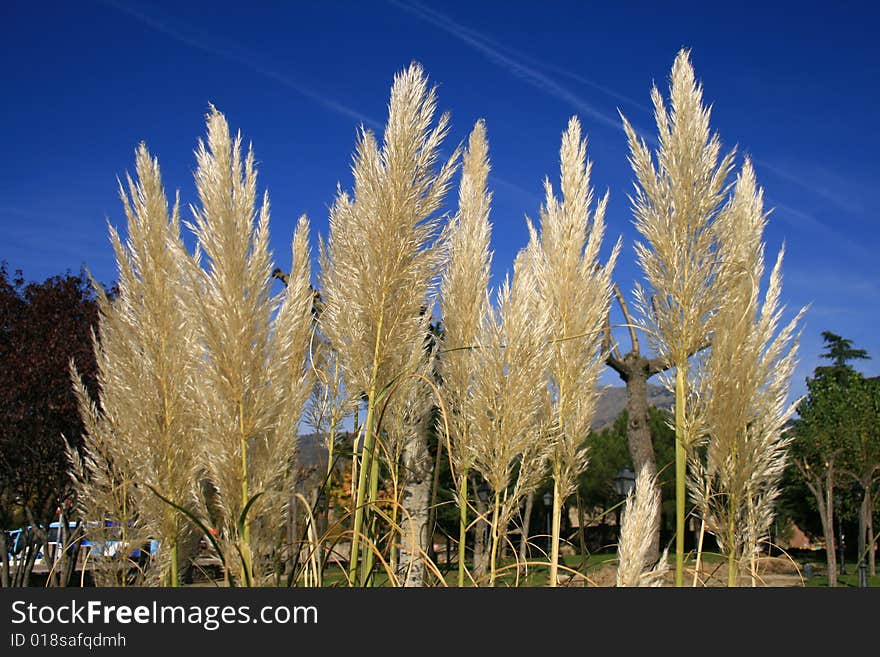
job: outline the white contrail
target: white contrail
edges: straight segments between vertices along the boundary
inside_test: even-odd
[[[651,115],[654,109],[637,100],[616,91],[570,70],[532,57],[521,51],[516,51],[502,44],[483,33],[455,22],[447,16],[435,10],[429,8],[416,1],[405,3],[400,0],[388,0],[394,5],[403,10],[408,11],[461,39],[463,35],[472,40],[477,41],[497,54],[505,56],[508,61],[518,59],[520,63],[535,69],[542,69],[553,72],[595,89],[609,96],[641,110]],[[482,48],[477,48],[491,58]],[[505,62],[495,61],[501,65]],[[518,70],[512,72],[518,75]],[[471,45],[470,41],[465,41]]]
[[[231,51],[228,46],[233,45],[228,41],[224,41],[225,47],[220,47],[196,36],[186,34],[151,16],[114,0],[103,0],[111,7],[130,16],[145,25],[179,42],[196,49],[240,64],[263,76],[271,79],[336,113],[375,129],[382,128],[380,122],[275,70],[271,69],[255,59],[253,55],[246,54],[241,47],[235,46],[236,52]]]
[[[516,53],[478,31],[458,23],[443,13],[427,7],[416,1],[388,0],[391,4],[433,25],[465,43],[511,73],[554,97],[570,103],[580,111],[611,127],[620,128],[619,118],[602,112],[568,89],[550,78],[538,69],[548,70],[594,88],[609,96],[649,113],[653,110],[640,102],[564,68],[538,61],[521,52]],[[794,183],[828,201],[840,209],[854,213],[858,208],[842,196],[826,188],[809,183],[788,170],[761,160],[754,160],[755,165],[787,181]],[[650,143],[656,143],[656,139],[636,131]]]
[[[771,220],[777,216],[787,223],[800,229],[804,229],[817,235],[821,235],[826,244],[835,243],[850,254],[856,253],[865,258],[872,258],[876,256],[871,249],[849,238],[847,234],[830,226],[813,215],[768,198],[767,203],[775,212],[770,213]]]
[[[410,13],[444,31],[478,51],[491,61],[533,86],[548,94],[572,105],[581,113],[594,119],[607,126],[622,131],[622,125],[618,116],[609,114],[599,110],[571,91],[521,59],[506,54],[479,33],[458,23],[441,13],[417,3],[404,3],[397,0],[390,0],[391,4]]]
[[[766,170],[780,178],[795,184],[804,189],[826,200],[839,209],[852,213],[856,213],[862,209],[858,204],[854,204],[842,195],[835,192],[825,187],[806,181],[801,177],[784,168],[768,163],[767,161],[754,159],[753,161],[757,168]]]

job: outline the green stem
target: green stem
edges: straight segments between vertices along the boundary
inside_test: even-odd
[[[360,402],[358,401],[355,406],[353,416],[353,428],[354,438],[352,444],[351,486],[351,494],[352,504],[354,505],[356,497],[356,487],[359,476],[359,456],[357,450],[357,443],[360,432],[359,412]]]
[[[467,510],[468,506],[467,499],[468,489],[466,472],[460,475],[459,490],[460,512],[458,556],[458,586],[463,587],[465,582],[466,564],[465,566],[466,548],[467,526]]]
[[[549,587],[557,587],[559,553],[561,514],[561,506],[562,502],[558,482],[558,477],[554,477],[554,489],[552,513],[551,555],[550,558],[550,576]]]
[[[393,481],[393,498],[395,502],[392,508],[390,527],[388,533],[389,556],[388,560],[390,572],[397,573],[398,568],[398,552],[396,544],[398,519],[397,517],[399,508],[402,504],[398,487],[399,483],[396,478]]]
[[[176,540],[172,545],[170,550],[171,566],[169,587],[178,587],[178,553],[179,549]]]
[[[360,535],[363,527],[365,514],[365,502],[368,466],[372,469],[375,447],[375,435],[372,428],[379,365],[380,345],[384,320],[384,303],[385,299],[384,291],[379,306],[381,310],[377,323],[370,383],[367,400],[367,415],[364,428],[365,434],[364,446],[358,476],[358,486],[355,504],[355,512],[349,569],[350,580],[353,586],[357,580]],[[370,504],[376,500],[374,495],[367,500]],[[367,557],[371,557],[371,551],[367,551]]]
[[[368,399],[367,413],[364,428],[364,444],[361,454],[361,460],[359,466],[357,492],[355,500],[355,514],[353,524],[353,533],[351,543],[349,570],[349,578],[352,586],[359,582],[356,578],[358,569],[360,536],[364,521],[364,499],[366,495],[368,465],[373,447],[374,436],[372,432],[373,410],[373,393],[371,389]]]
[[[676,463],[676,558],[675,581],[676,587],[683,587],[684,538],[685,524],[686,478],[687,456],[685,446],[685,372],[686,364],[680,363],[676,365],[675,425],[676,447],[675,451]]]
[[[735,533],[736,529],[734,513],[736,508],[736,502],[735,498],[732,494],[729,499],[728,520],[728,587],[735,587],[737,583],[736,562],[736,550]]]
[[[374,442],[372,451],[370,455],[370,482],[368,502],[371,506],[377,501],[378,497],[379,461],[376,444],[375,435],[374,433]],[[375,555],[374,550],[367,550],[364,556],[363,572],[361,574],[362,583],[366,586],[372,586],[372,573]],[[377,519],[370,509],[371,520],[369,537],[375,540]]]
[[[239,409],[239,434],[241,457],[241,468],[240,472],[241,480],[241,499],[242,509],[246,508],[249,502],[248,491],[248,472],[247,441],[244,424],[244,405],[241,398],[238,403]],[[250,546],[250,521],[245,519],[242,535],[239,539],[241,543],[241,555],[243,574],[243,581],[253,581],[251,569]]]
[[[496,578],[496,569],[497,549],[499,541],[499,529],[498,524],[500,509],[500,498],[499,493],[496,489],[494,500],[494,507],[492,521],[492,542],[490,554],[490,579],[489,583],[490,587],[494,587]]]

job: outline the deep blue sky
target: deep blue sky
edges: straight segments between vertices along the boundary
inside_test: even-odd
[[[209,103],[215,104],[255,147],[261,184],[271,194],[273,247],[280,267],[289,267],[289,242],[297,216],[308,213],[315,233],[327,234],[327,210],[338,182],[348,188],[357,125],[382,126],[392,75],[416,59],[439,86],[439,107],[452,113],[451,151],[481,116],[487,122],[493,168],[494,282],[499,282],[526,240],[525,215],[537,217],[543,177],[557,180],[559,139],[570,115],[579,114],[588,137],[596,191],[610,190],[608,246],[619,234],[625,240],[615,279],[628,291],[639,276],[632,249],[635,237],[627,198],[633,182],[617,109],[648,134],[654,129],[648,103],[652,80],[666,92],[668,72],[679,47],[687,46],[724,145],[752,155],[769,206],[775,207],[766,235],[770,257],[786,242],[784,297],[790,312],[809,302],[794,393],[803,393],[803,380],[819,362],[820,331],[830,330],[850,338],[876,357],[862,365],[867,374],[880,374],[880,292],[876,193],[878,178],[877,80],[880,76],[877,5],[852,3],[675,3],[675,12],[665,3],[504,2],[411,4],[407,2],[113,2],[41,3],[5,1],[0,8],[0,62],[4,156],[0,160],[0,260],[38,280],[85,264],[100,281],[111,282],[116,274],[104,221],[125,225],[115,179],[132,169],[134,148],[143,139],[159,159],[168,192],[179,189],[183,206],[194,201],[193,152]]]

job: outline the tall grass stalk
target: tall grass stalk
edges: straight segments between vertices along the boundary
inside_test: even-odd
[[[707,440],[705,464],[694,451],[690,493],[727,558],[728,586],[736,586],[741,561],[751,562],[770,528],[790,440],[783,431],[797,404],[786,404],[791,375],[796,364],[797,338],[795,330],[804,310],[785,326],[778,325],[784,308],[780,306],[782,250],[770,275],[763,306],[758,294],[764,269],[764,247],[762,236],[766,223],[761,189],[757,187],[752,165],[747,159],[737,180],[735,193],[715,224],[721,239],[720,255],[725,265],[723,276],[728,301],[712,320],[714,325],[712,346],[700,390]]]
[[[550,181],[545,179],[545,203],[540,212],[540,233],[532,238],[534,243],[533,263],[538,291],[538,304],[534,312],[547,314],[549,319],[546,325],[552,356],[548,370],[551,409],[550,432],[553,448],[550,455],[553,489],[552,527],[550,563],[550,587],[557,584],[561,514],[564,503],[575,492],[578,477],[588,466],[588,449],[586,442],[598,398],[597,381],[606,364],[602,350],[602,329],[608,313],[611,293],[611,274],[620,246],[617,242],[604,268],[598,260],[605,229],[604,217],[608,198],[607,193],[592,212],[593,192],[590,182],[592,164],[586,158],[587,140],[581,138],[581,123],[573,116],[563,136],[560,151],[560,184],[562,199],[557,199]]]
[[[716,252],[718,238],[712,226],[728,190],[727,180],[733,163],[732,152],[720,159],[720,140],[709,129],[710,110],[702,104],[702,87],[696,82],[688,51],[681,50],[672,67],[669,110],[656,86],[651,91],[659,143],[655,162],[645,141],[639,138],[627,119],[623,119],[630,147],[630,162],[637,178],[636,193],[631,197],[636,228],[645,240],[636,244],[637,258],[646,278],[647,288],[636,287],[636,304],[644,320],[646,330],[657,355],[675,368],[674,381],[667,384],[675,392],[676,474],[676,586],[683,586],[684,533],[687,457],[694,435],[687,403],[689,393],[688,368],[689,357],[705,345],[709,336],[709,321],[722,302],[724,289],[717,283],[722,264]]]
[[[354,411],[356,401],[351,396],[351,391],[344,386],[338,355],[334,351],[329,342],[319,331],[314,331],[309,358],[314,376],[314,383],[311,398],[307,407],[306,422],[321,438],[327,453],[325,479],[322,487],[332,488],[336,477],[336,467],[341,456],[337,451],[343,420]],[[319,316],[322,304],[316,293],[315,306],[315,314]],[[330,496],[324,494],[323,498],[327,501],[323,511],[329,515]],[[323,535],[318,551],[323,556],[325,549]]]
[[[186,312],[185,249],[180,237],[178,204],[174,205],[170,215],[158,165],[143,144],[136,151],[137,182],[127,177],[127,188],[120,182],[119,191],[127,220],[127,240],[123,240],[111,225],[110,235],[119,272],[118,293],[111,302],[99,289],[100,339],[94,343],[100,370],[100,413],[79,391],[80,411],[87,420],[86,461],[90,475],[78,480],[87,518],[113,518],[122,534],[143,532],[162,544],[149,571],[150,578],[166,586],[178,586],[181,549],[190,533],[186,520],[172,507],[150,493],[148,487],[157,489],[179,506],[194,508],[197,497],[196,486],[198,463],[192,404],[194,330]],[[115,504],[101,504],[99,488],[123,473],[128,482],[120,481]],[[108,529],[85,523],[89,534],[106,534]],[[98,546],[104,536],[90,536]]]
[[[376,445],[376,404],[395,378],[417,369],[430,319],[430,298],[442,255],[435,243],[439,230],[438,212],[456,166],[458,150],[436,171],[440,147],[448,130],[448,116],[444,114],[432,128],[437,100],[420,65],[414,64],[394,78],[389,106],[389,114],[381,147],[370,131],[362,130],[353,164],[354,196],[340,190],[331,212],[329,241],[321,250],[321,288],[326,300],[321,317],[322,330],[338,354],[346,386],[359,395],[365,392],[367,405],[354,508],[349,578],[355,583],[365,583],[369,564],[366,558],[356,578],[365,523],[365,512],[376,500],[379,466]]]
[[[331,476],[339,436],[343,420],[352,413],[356,401],[350,397],[350,391],[344,387],[338,355],[334,352],[330,344],[318,331],[314,333],[309,359],[314,375],[314,386],[306,414],[306,421],[311,428],[323,438],[324,447],[327,451],[327,475]]]
[[[457,483],[457,501],[459,508],[458,583],[460,587],[465,585],[468,495],[467,478],[472,465],[472,451],[468,448],[470,437],[470,406],[473,402],[472,387],[479,356],[473,348],[480,338],[480,328],[488,306],[488,286],[491,261],[489,216],[492,194],[485,189],[490,168],[485,124],[481,120],[473,127],[463,159],[462,176],[459,191],[459,209],[448,225],[447,262],[441,284],[441,313],[443,324],[440,363],[443,391],[451,407],[449,445],[453,476]]]
[[[478,365],[475,375],[470,416],[472,431],[469,447],[474,469],[482,475],[493,492],[490,558],[490,586],[495,583],[498,544],[508,523],[518,510],[521,501],[540,484],[545,475],[549,446],[543,441],[545,377],[550,357],[546,344],[546,316],[533,314],[537,295],[534,277],[529,264],[534,243],[516,258],[513,286],[505,281],[499,292],[497,310],[489,306],[481,332]]]
[[[252,148],[243,160],[240,136],[231,138],[226,118],[212,107],[207,119],[207,142],[199,141],[195,179],[201,206],[192,208],[194,219],[191,225],[200,249],[189,267],[192,286],[191,311],[198,330],[200,370],[198,392],[199,432],[208,473],[217,494],[214,503],[220,514],[221,536],[233,559],[226,564],[242,583],[260,584],[271,579],[265,556],[276,547],[278,528],[284,526],[296,456],[298,423],[311,387],[306,359],[312,327],[312,294],[309,283],[308,223],[304,216],[299,220],[292,243],[293,261],[287,286],[278,298],[271,295],[273,263],[269,247],[269,206],[267,194],[257,211],[256,173]],[[201,267],[201,255],[208,261]]]

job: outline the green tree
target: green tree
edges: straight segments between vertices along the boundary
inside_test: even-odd
[[[832,365],[817,367],[812,378],[807,379],[808,393],[798,407],[799,420],[795,424],[795,439],[792,444],[792,459],[803,482],[813,495],[816,501],[825,541],[829,584],[835,587],[837,567],[834,534],[834,488],[854,481],[872,481],[876,473],[878,456],[876,447],[872,447],[872,431],[876,434],[876,427],[871,427],[872,402],[870,396],[870,387],[862,376],[849,365],[849,360],[869,358],[866,351],[852,348],[852,341],[825,330],[822,335],[826,350],[821,357],[832,361]],[[866,499],[870,500],[870,482],[866,489]],[[849,474],[848,481],[843,479],[844,474]],[[868,465],[873,460],[874,466]]]
[[[851,377],[848,388],[848,406],[851,419],[849,426],[850,431],[845,440],[841,472],[851,483],[856,484],[861,501],[859,509],[858,550],[859,559],[868,558],[868,567],[872,576],[876,573],[873,519],[874,507],[872,490],[880,479],[880,381],[865,378],[856,372]]]
[[[826,352],[819,357],[832,361],[832,366],[820,366],[815,369],[815,376],[829,376],[840,377],[846,372],[854,371],[852,367],[848,365],[848,361],[860,359],[871,359],[864,349],[853,349],[851,341],[829,331],[823,331],[821,335],[826,343]]]

